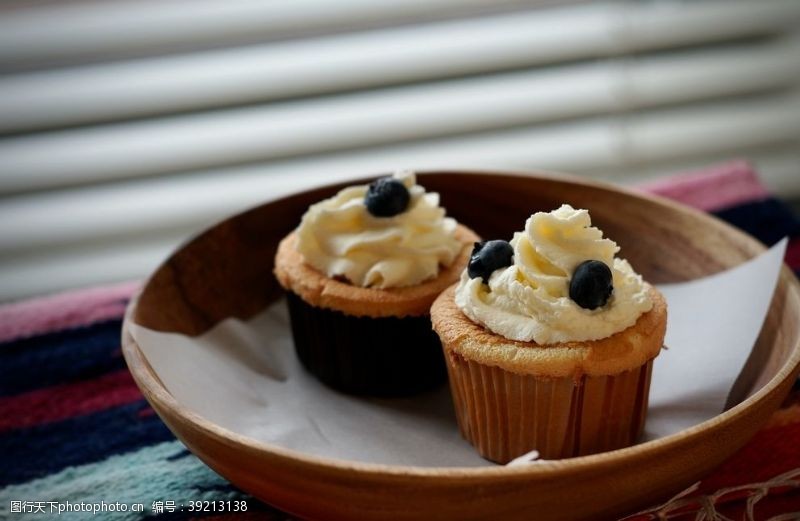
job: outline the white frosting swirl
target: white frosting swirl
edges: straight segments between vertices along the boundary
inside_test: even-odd
[[[587,210],[576,210],[567,204],[549,213],[539,212],[527,219],[524,232],[516,232],[511,242],[514,250],[513,264],[492,273],[487,286],[480,277],[470,279],[465,269],[456,292],[456,304],[473,321],[510,340],[531,341],[542,344],[603,339],[633,325],[641,314],[650,310],[653,304],[647,286],[626,260],[613,257],[620,250],[614,241],[604,239],[601,230],[591,226],[591,219]],[[614,291],[605,306],[592,310],[584,309],[569,298],[569,282],[574,269],[585,260],[600,260],[612,269]]]
[[[297,230],[297,248],[307,263],[330,277],[344,276],[352,284],[363,287],[389,288],[415,285],[437,276],[440,265],[450,266],[463,246],[454,236],[457,224],[454,219],[445,217],[445,210],[439,206],[439,193],[426,193],[422,186],[416,185],[415,173],[406,171],[393,174],[409,189],[410,201],[407,210],[393,217],[375,217],[367,211],[364,200],[369,185],[362,185],[345,188],[331,198],[312,205],[304,215]]]

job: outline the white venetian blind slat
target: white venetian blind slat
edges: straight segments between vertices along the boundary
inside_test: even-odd
[[[630,58],[483,77],[252,107],[38,134],[0,141],[0,193],[61,186],[89,182],[260,161],[460,133],[628,111],[677,102],[693,101],[790,86],[798,82],[798,71],[786,65],[796,62],[800,66],[800,41],[792,39],[748,48],[737,48],[645,58]],[[753,140],[763,139],[753,131]]]
[[[800,196],[800,3],[794,0],[665,2],[597,2],[437,0],[399,2],[298,0],[294,1],[85,0],[81,2],[0,5],[0,300],[78,285],[142,276],[183,238],[227,214],[309,185],[402,167],[501,167],[563,170],[623,183],[735,157],[753,160],[768,184],[785,196]]]
[[[413,158],[417,167],[473,166],[519,168],[533,165],[567,171],[589,171],[601,169],[626,168],[630,171],[631,165],[664,162],[713,154],[746,155],[750,151],[777,145],[795,148],[800,131],[800,97],[799,93],[768,101],[756,100],[728,102],[678,109],[664,109],[615,117],[605,117],[540,127],[525,128],[356,151],[346,154],[306,157],[271,163],[209,171],[180,176],[71,190],[46,196],[37,194],[12,198],[0,208],[0,251],[11,253],[16,249],[42,248],[48,245],[84,241],[97,236],[120,236],[207,221],[297,187],[408,164],[408,158]],[[800,190],[800,179],[794,179],[793,190]],[[25,228],[17,227],[18,222],[29,223]],[[612,176],[613,180],[624,181],[623,176]]]
[[[772,0],[755,5],[750,2],[718,2],[690,4],[678,11],[649,6],[598,5],[521,13],[362,32],[244,47],[14,75],[0,81],[0,130],[23,130],[121,117],[312,94],[526,66],[678,46],[700,42],[751,36],[782,28],[800,16],[797,2]]]
[[[412,22],[486,11],[486,0],[405,0],[401,2],[366,0],[305,0],[283,1],[240,0],[140,0],[135,2],[91,0],[79,3],[54,2],[46,9],[20,9],[8,12],[0,22],[0,63],[29,65],[57,60],[74,62],[101,57],[105,59],[137,53],[160,53],[170,49],[230,45],[254,39],[277,39],[307,34],[357,30],[361,28]],[[505,6],[547,4],[547,1],[493,0],[492,9],[501,9]]]
[[[0,106],[7,115],[7,128],[42,126],[145,113],[312,94],[433,78],[571,58],[610,52],[616,47],[613,35],[613,10],[592,7],[590,13],[579,9],[574,15],[568,10],[542,14],[538,12],[401,27],[242,47],[24,74],[9,78],[0,83]],[[42,121],[33,122],[28,113],[30,107],[41,107]],[[60,86],[55,93],[51,87],[56,83]]]
[[[10,262],[4,262],[0,268],[0,286],[4,299],[17,298],[45,293],[60,289],[129,280],[152,271],[158,264],[181,240],[181,234],[159,238],[152,238],[142,241],[130,241],[99,245],[91,245],[50,252],[47,256],[33,255]]]

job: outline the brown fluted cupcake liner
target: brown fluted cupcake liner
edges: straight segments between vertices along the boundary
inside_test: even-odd
[[[312,306],[293,293],[288,291],[287,300],[296,351],[299,359],[306,370],[333,389],[352,394],[369,396],[392,397],[408,396],[442,385],[447,377],[440,340],[432,330],[430,316],[392,317],[357,317],[333,310]]]
[[[634,444],[642,433],[648,402],[652,360],[640,367],[612,376],[584,376],[577,380],[570,377],[546,378],[518,374],[468,360],[450,351],[445,347],[447,367],[460,431],[465,438],[472,443],[483,457],[502,464],[536,449],[542,459],[559,459],[617,449]]]

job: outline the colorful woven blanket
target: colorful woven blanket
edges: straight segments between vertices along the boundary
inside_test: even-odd
[[[77,511],[66,519],[92,518],[92,508],[103,519],[284,519],[288,516],[248,496],[204,465],[171,434],[142,397],[125,366],[120,349],[120,326],[126,303],[138,286],[137,282],[67,293],[0,306],[0,519],[51,518],[59,511]],[[630,516],[629,520],[666,519],[800,519],[800,388],[796,391],[751,442],[708,477],[669,502]],[[800,274],[800,222],[784,204],[768,195],[747,163],[737,162],[656,182],[642,188],[709,211],[770,245],[785,235],[792,237],[785,261]]]

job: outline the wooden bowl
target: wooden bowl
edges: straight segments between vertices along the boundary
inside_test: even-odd
[[[138,298],[131,303],[123,329],[123,352],[132,373],[147,400],[178,438],[209,466],[247,492],[283,510],[304,518],[321,519],[606,519],[629,513],[668,497],[696,481],[742,446],[779,406],[797,376],[800,365],[800,286],[785,265],[750,364],[758,365],[753,379],[739,383],[744,401],[712,419],[668,437],[612,452],[520,467],[430,468],[368,464],[317,457],[260,442],[226,430],[189,411],[166,390],[129,334],[130,320],[156,330],[198,335],[226,317],[249,318],[280,297],[282,292],[272,274],[273,258],[279,240],[296,226],[309,205],[335,193],[353,181],[307,191],[273,201],[225,220],[180,248],[150,277]],[[475,172],[432,172],[419,175],[425,188],[439,192],[448,213],[486,237],[510,237],[533,211],[554,209],[563,202],[590,209],[594,222],[621,245],[624,256],[652,283],[673,282],[708,275],[736,265],[765,250],[759,242],[712,217],[668,201],[570,177],[539,174]]]

